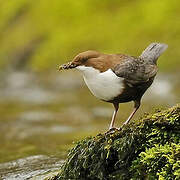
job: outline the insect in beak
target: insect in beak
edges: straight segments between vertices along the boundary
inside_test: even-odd
[[[59,71],[69,69],[75,68],[77,65],[76,65],[71,62],[68,62],[70,63],[60,65],[58,69]]]

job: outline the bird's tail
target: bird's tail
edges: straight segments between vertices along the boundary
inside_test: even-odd
[[[162,53],[166,50],[168,46],[167,44],[159,43],[151,43],[142,53],[140,56],[140,58],[141,58],[150,62],[155,63],[156,63],[157,60]]]

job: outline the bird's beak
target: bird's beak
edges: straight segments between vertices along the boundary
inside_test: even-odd
[[[75,68],[77,66],[71,62],[68,62],[70,63],[60,65],[58,69],[59,71],[69,69]]]

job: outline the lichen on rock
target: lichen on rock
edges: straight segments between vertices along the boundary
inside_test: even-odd
[[[76,143],[75,147],[70,150],[67,158],[58,175],[50,179],[53,180],[65,180],[69,179],[88,180],[100,180],[143,179],[180,179],[180,104],[166,110],[160,110],[151,115],[146,115],[145,117],[141,118],[138,124],[131,123],[123,127],[122,130],[117,130],[111,133],[99,134],[94,137],[88,137]]]

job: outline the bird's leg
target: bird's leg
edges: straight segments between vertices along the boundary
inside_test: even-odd
[[[129,122],[132,118],[138,109],[139,109],[140,105],[140,100],[136,100],[135,102],[134,100],[134,107],[133,111],[123,125],[130,123]]]
[[[113,103],[114,107],[114,111],[111,122],[109,127],[109,131],[110,130],[114,128],[114,124],[115,120],[119,107],[119,103]]]

